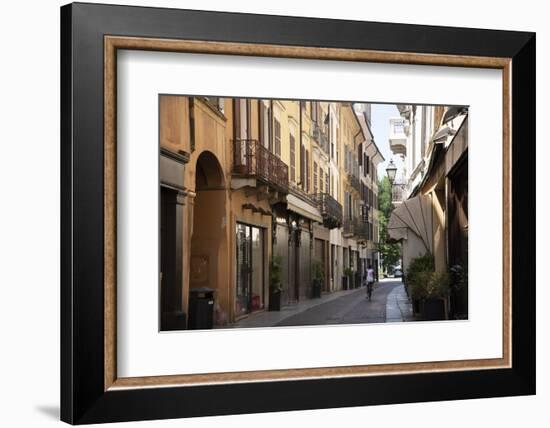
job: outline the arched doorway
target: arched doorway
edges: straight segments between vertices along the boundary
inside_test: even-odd
[[[196,195],[194,199],[191,245],[190,276],[190,290],[201,288],[208,288],[215,291],[215,319],[222,322],[227,318],[227,314],[229,287],[229,274],[227,241],[226,194],[225,181],[222,168],[217,158],[212,152],[203,151],[197,159],[195,174],[195,189]]]

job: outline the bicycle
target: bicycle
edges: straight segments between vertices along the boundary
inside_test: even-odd
[[[368,282],[367,285],[367,297],[369,301],[371,301],[373,288],[374,283],[372,282]]]

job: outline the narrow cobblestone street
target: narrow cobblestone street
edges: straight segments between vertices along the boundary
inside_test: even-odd
[[[321,299],[311,299],[292,306],[286,307],[279,312],[262,312],[254,314],[236,323],[231,327],[257,327],[347,324],[396,322],[412,320],[410,305],[407,299],[402,281],[394,279],[384,279],[376,284],[373,292],[371,302],[367,299],[365,287],[353,290],[324,295]]]

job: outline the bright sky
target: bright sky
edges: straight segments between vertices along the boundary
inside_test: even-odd
[[[372,104],[371,111],[371,129],[373,133],[376,144],[385,159],[385,162],[380,163],[378,167],[378,177],[381,178],[387,174],[385,170],[390,160],[393,159],[395,164],[398,168],[398,174],[401,169],[402,163],[400,157],[392,154],[389,145],[389,119],[393,117],[399,117],[399,112],[394,104]]]

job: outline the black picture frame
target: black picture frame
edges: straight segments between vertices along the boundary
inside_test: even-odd
[[[294,410],[523,395],[535,393],[535,46],[535,33],[275,16],[77,3],[61,7],[61,420],[76,424]],[[512,367],[508,369],[458,371],[359,377],[335,378],[104,391],[104,297],[103,292],[104,172],[103,129],[104,35],[358,49],[385,51],[512,58],[512,243]]]

